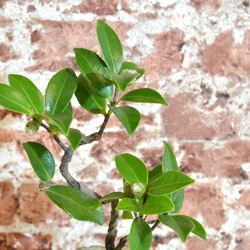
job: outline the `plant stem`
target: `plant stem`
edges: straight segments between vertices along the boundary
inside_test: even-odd
[[[112,113],[110,109],[109,109],[108,113],[106,115],[103,123],[98,133],[100,135],[102,135],[105,129],[110,117]],[[112,105],[113,107],[118,97],[119,91],[117,90],[115,90],[115,92],[113,100],[111,103],[111,107]]]
[[[71,175],[68,170],[68,165],[71,160],[73,155],[73,151],[72,147],[69,147],[65,152],[62,158],[60,166],[60,171],[62,175],[66,180],[69,185],[70,186],[76,189],[80,190],[80,183],[74,179]]]
[[[120,239],[119,243],[115,249],[116,250],[120,250],[124,247],[126,243],[129,239],[129,235],[128,235],[124,236],[124,237]]]
[[[152,231],[159,225],[160,221],[158,220],[156,220],[156,221],[152,227],[151,228]]]
[[[115,250],[115,238],[117,234],[117,228],[118,222],[119,212],[115,209],[119,202],[119,200],[112,200],[111,205],[111,216],[108,231],[108,233],[106,237],[106,242],[105,244],[106,250]]]

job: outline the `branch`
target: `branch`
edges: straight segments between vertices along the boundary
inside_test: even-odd
[[[58,144],[62,149],[62,150],[66,151],[67,149],[67,148],[55,134],[54,133],[53,138]],[[43,123],[42,123],[39,125],[46,129],[50,134],[51,132],[51,131],[49,127]]]
[[[74,179],[71,175],[68,170],[68,165],[72,158],[73,154],[73,152],[72,147],[69,147],[65,152],[62,158],[60,166],[60,171],[62,175],[66,180],[69,185],[70,186],[76,189],[80,190],[81,188],[81,186],[79,182]]]
[[[106,250],[115,250],[115,238],[117,234],[117,228],[118,222],[119,212],[115,209],[118,204],[119,200],[112,200],[111,205],[112,210],[111,211],[111,217],[108,230],[108,233],[106,237],[106,242],[105,244]]]
[[[119,243],[115,249],[116,250],[120,250],[124,247],[126,243],[129,239],[129,235],[128,235],[124,236],[124,237],[120,239]]]
[[[151,228],[152,231],[159,225],[160,221],[158,220],[157,219],[155,223]]]
[[[98,133],[100,135],[102,135],[105,129],[110,117],[112,113],[110,109],[109,110],[106,116],[105,117],[104,121]],[[115,92],[113,100],[111,104],[111,106],[115,106],[114,105],[118,97],[119,91],[117,90],[115,90]]]

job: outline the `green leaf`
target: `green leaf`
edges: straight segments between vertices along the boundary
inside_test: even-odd
[[[110,80],[99,74],[93,73],[85,76],[87,79],[88,77],[88,81],[102,97],[106,98],[110,101],[112,101],[112,99],[114,88],[114,83]]]
[[[147,186],[148,178],[148,172],[147,168],[143,162],[141,160],[134,156],[130,154],[119,154],[121,155],[116,155],[115,160],[116,166],[119,172],[126,181],[131,185],[135,183],[141,183],[145,185],[143,186]]]
[[[62,113],[60,114],[48,115],[49,118],[53,125],[57,126],[62,133],[66,136],[68,135],[70,126],[73,119],[73,115],[71,114],[66,113]]]
[[[172,170],[177,170],[178,172],[178,167],[176,159],[174,154],[170,146],[165,142],[164,141],[165,146],[163,155],[162,164],[162,168],[164,173],[165,173]],[[168,196],[171,200],[175,206],[175,209],[169,214],[174,214],[178,213],[181,209],[183,204],[184,198],[184,190],[182,189],[175,192],[168,195]]]
[[[191,184],[195,182],[195,181],[185,174],[181,172],[177,171],[168,171],[149,189],[148,194],[154,196],[160,196],[172,193],[181,189],[186,186]]]
[[[163,155],[162,164],[162,169],[163,173],[165,173],[172,170],[179,170],[175,156],[170,146],[164,141],[165,146]]]
[[[108,105],[111,110],[120,121],[125,128],[130,138],[132,136],[136,129],[139,124],[140,120],[141,120],[141,116],[140,112],[136,109],[129,106],[116,107]]]
[[[207,241],[206,234],[206,232],[202,225],[196,220],[188,216],[184,215],[179,215],[191,221],[192,221],[195,226],[196,227],[192,230],[192,234],[193,233],[205,241]]]
[[[139,212],[140,210],[140,209],[136,201],[132,199],[128,198],[127,199],[126,197],[122,199],[119,203],[116,208],[116,210],[122,210],[126,211]]]
[[[0,84],[0,105],[9,110],[16,112],[25,114],[32,115],[32,111],[31,111],[29,103],[23,94],[19,91],[5,84]]]
[[[161,214],[163,213],[172,211],[174,208],[174,206],[170,199],[166,196],[148,196],[146,197],[146,201],[142,206],[140,212],[140,213],[148,215]]]
[[[80,105],[90,112],[96,114],[105,114],[106,105],[106,101],[104,97],[102,97],[89,81],[89,79],[81,75],[78,78],[78,86],[76,91],[75,94],[77,98]]]
[[[175,209],[174,210],[170,212],[170,214],[174,214],[178,213],[181,209],[183,204],[184,198],[184,189],[181,189],[173,193],[167,195],[169,198],[173,203],[175,207]]]
[[[131,84],[135,82],[136,78],[140,75],[139,73],[123,74],[118,74],[114,72],[113,73],[110,69],[106,68],[106,70],[110,76],[116,83],[119,87],[119,91],[120,89],[123,93],[125,91],[127,87],[131,85]]]
[[[72,217],[78,220],[83,221],[90,221],[102,225],[104,224],[104,216],[103,209],[101,204],[98,200],[88,196],[84,193],[78,190],[68,186],[54,186],[47,189],[42,189],[46,194],[55,204],[61,208],[68,214]]]
[[[69,141],[74,151],[75,151],[77,147],[81,141],[82,137],[82,133],[78,130],[76,129],[70,128],[68,134],[67,133],[66,137]]]
[[[25,97],[29,103],[35,113],[43,114],[44,112],[44,100],[42,95],[38,88],[36,87],[32,81],[25,77],[21,75],[16,75],[12,74],[8,76],[8,78],[9,82],[12,87],[20,91]]]
[[[171,215],[173,216],[165,215],[159,215],[158,217],[161,222],[165,225],[169,227],[175,231],[182,241],[182,242],[186,242],[186,240],[189,234],[195,227],[194,223],[190,220],[180,215]]]
[[[80,48],[76,48],[74,49],[76,58],[77,65],[82,75],[86,77],[101,95],[111,101],[114,89],[114,85],[112,81],[111,82],[110,77],[109,75],[105,69],[106,65],[104,61],[95,53],[92,51],[86,49]]]
[[[132,224],[131,229],[129,236],[129,249],[134,250],[149,250],[151,246],[152,242],[152,233],[151,229],[147,223],[141,218],[135,218]]]
[[[145,71],[145,69],[139,68],[138,67],[135,63],[129,62],[123,62],[120,71],[121,72],[128,69],[129,70],[133,70],[137,71],[137,73],[141,74],[135,79],[137,80],[144,75]]]
[[[100,199],[101,202],[111,200],[109,201],[116,199],[120,199],[125,197],[125,194],[122,192],[114,192],[110,193],[104,196]]]
[[[120,100],[121,101],[127,101],[145,103],[155,103],[162,104],[166,106],[168,106],[168,105],[162,96],[156,91],[152,89],[148,88],[139,88],[141,89],[136,89],[125,94]]]
[[[103,57],[110,70],[114,72],[119,72],[122,65],[123,57],[123,51],[121,43],[117,35],[111,27],[104,22],[98,19],[96,28],[98,40],[102,51]]]
[[[134,217],[130,211],[123,211],[122,215],[122,219],[134,219]]]
[[[45,99],[46,109],[48,115],[52,115],[56,114],[61,113],[67,108],[74,93],[76,89],[77,85],[77,79],[75,74],[73,70],[69,68],[66,68],[56,73],[50,80],[46,89],[45,95]]]
[[[150,171],[149,172],[148,187],[149,188],[163,175],[162,170],[162,165],[158,165],[155,167]]]
[[[55,164],[54,159],[52,155],[48,149],[44,146],[38,143],[32,142],[25,142],[27,143],[23,143],[23,146],[29,158],[29,159],[34,171],[41,180],[51,182],[53,178],[55,171]]]

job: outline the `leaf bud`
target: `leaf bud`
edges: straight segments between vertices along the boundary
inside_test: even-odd
[[[25,129],[26,133],[31,136],[35,135],[39,129],[39,123],[37,121],[31,120],[33,121],[30,121],[26,124]]]
[[[126,75],[137,74],[137,71],[135,70],[130,69],[126,69],[124,70],[119,74],[122,75]]]
[[[146,191],[146,188],[143,183],[136,183],[132,185],[130,186],[132,187],[130,187],[132,191],[132,193],[133,193],[135,197],[142,197]]]

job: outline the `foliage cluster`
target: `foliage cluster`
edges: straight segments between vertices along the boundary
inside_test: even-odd
[[[47,86],[44,97],[32,81],[23,76],[11,74],[8,78],[10,85],[0,84],[0,103],[4,108],[30,116],[31,120],[26,125],[25,130],[29,135],[33,135],[42,127],[46,129],[64,152],[59,170],[69,185],[59,185],[53,182],[53,178],[56,168],[54,159],[50,151],[44,146],[38,143],[30,141],[22,143],[35,172],[41,181],[40,188],[54,203],[76,220],[89,221],[100,225],[104,225],[104,218],[103,205],[111,203],[112,207],[111,217],[106,242],[106,249],[122,249],[128,239],[130,249],[137,250],[149,249],[152,242],[152,232],[160,222],[174,230],[185,243],[190,231],[206,241],[206,234],[204,229],[198,221],[185,215],[177,215],[182,207],[184,196],[184,187],[196,182],[178,169],[176,159],[172,150],[166,142],[163,154],[162,164],[149,171],[143,162],[134,155],[126,153],[115,156],[116,167],[123,179],[124,192],[112,192],[102,197],[73,178],[68,170],[68,165],[75,150],[79,147],[97,140],[100,140],[110,117],[112,113],[117,117],[128,133],[129,137],[133,135],[142,117],[138,110],[130,106],[119,105],[121,101],[132,102],[153,103],[169,106],[163,97],[156,91],[150,88],[140,88],[130,91],[125,91],[143,75],[145,70],[138,67],[133,62],[124,62],[122,45],[117,35],[111,27],[99,19],[96,29],[99,43],[101,48],[103,59],[91,50],[80,48],[74,48],[76,62],[80,73],[77,77],[75,72],[69,68],[64,69],[56,73],[50,80]],[[73,112],[71,101],[74,94],[80,105],[86,110],[94,114],[100,114],[105,117],[99,131],[83,138],[81,131],[71,127]],[[114,243],[117,231],[116,227],[117,223],[118,211],[123,211],[122,218],[132,220],[131,232],[122,238],[116,247]],[[151,221],[147,221],[147,215],[158,215],[158,219]],[[69,143],[63,143],[61,135],[65,136]]]

